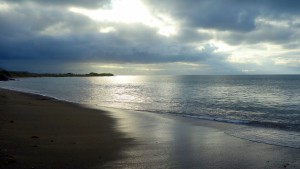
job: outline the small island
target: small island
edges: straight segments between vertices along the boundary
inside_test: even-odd
[[[14,80],[14,78],[20,78],[37,77],[90,77],[107,76],[114,76],[114,74],[110,73],[98,73],[92,72],[87,74],[83,74],[65,73],[34,73],[23,71],[9,71],[0,68],[0,81],[3,81]]]

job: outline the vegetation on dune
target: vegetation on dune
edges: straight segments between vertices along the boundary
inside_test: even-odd
[[[12,78],[11,74],[7,71],[1,68],[0,69],[0,81],[5,81],[12,80]]]

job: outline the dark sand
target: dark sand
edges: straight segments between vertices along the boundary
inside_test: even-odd
[[[100,168],[107,162],[120,157],[120,151],[128,145],[129,141],[123,134],[115,129],[115,121],[111,117],[107,116],[107,112],[89,109],[73,104],[59,101],[45,97],[14,92],[0,89],[0,168],[24,168],[28,169],[33,168],[38,168],[45,169],[50,168],[57,169],[64,168],[68,169],[75,168]]]
[[[253,169],[300,168],[300,149],[289,148],[253,142],[229,136],[223,133],[228,129],[240,126],[236,125],[200,120],[196,120],[152,113],[129,111],[114,109],[105,109],[105,111],[86,109],[74,104],[66,103],[43,97],[17,93],[0,89],[0,116],[1,120],[0,143],[0,152],[1,168],[122,168],[197,168],[212,169],[216,168],[223,169]]]

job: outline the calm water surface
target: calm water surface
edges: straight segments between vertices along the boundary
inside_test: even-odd
[[[37,78],[19,79],[15,81],[1,82],[0,87],[41,94],[61,99],[79,103],[102,106],[117,108],[178,115],[187,117],[246,124],[250,126],[258,126],[266,128],[285,130],[288,138],[292,135],[295,145],[300,147],[300,76],[296,75],[261,75],[257,76],[125,76],[103,77],[80,77],[58,78]],[[228,133],[241,137],[246,133],[251,133],[249,128],[241,130],[235,130]],[[278,137],[283,137],[281,130]],[[252,135],[251,138],[255,137],[260,138]]]

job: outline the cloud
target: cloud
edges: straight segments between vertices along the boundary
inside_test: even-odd
[[[246,5],[243,3],[231,1],[207,0],[200,0],[202,1],[194,0],[178,1],[168,0],[162,1],[152,0],[148,0],[148,4],[152,5],[152,8],[158,11],[162,11],[167,12],[174,16],[184,24],[188,25],[188,27],[203,28],[211,28],[221,30],[232,30],[244,32],[245,31],[252,31],[255,27],[254,20],[257,15],[259,11],[256,10],[251,6]]]
[[[0,12],[0,20],[3,25],[0,29],[1,36],[0,43],[1,50],[0,53],[2,61],[26,60],[30,63],[38,61],[47,61],[56,62],[56,64],[65,64],[67,61],[72,62],[89,62],[114,63],[136,63],[141,64],[179,62],[199,62],[213,56],[213,50],[207,51],[206,48],[201,51],[188,44],[182,43],[176,39],[171,39],[157,34],[156,29],[141,24],[107,23],[97,23],[81,15],[63,10],[60,8],[47,7],[43,9],[39,4],[21,5],[14,6],[14,10]],[[99,28],[103,26],[111,26],[116,30],[107,34],[99,32]]]
[[[125,72],[124,69],[130,69],[126,72],[159,72],[163,74],[174,72],[190,74],[227,74],[252,73],[282,71],[296,73],[299,57],[300,13],[297,9],[300,3],[296,1],[264,0],[243,1],[235,0],[220,1],[216,0],[166,0],[162,1],[154,0],[140,0],[146,5],[142,14],[148,17],[144,20],[140,17],[129,16],[125,17],[117,16],[113,19],[91,17],[90,13],[75,12],[69,9],[82,9],[86,11],[94,11],[97,15],[104,14],[100,11],[110,11],[110,15],[116,13],[112,7],[118,0],[91,0],[87,1],[75,0],[14,0],[0,1],[0,66],[7,65],[14,69],[51,70],[51,67],[58,70],[65,70],[72,65],[82,65],[79,71],[84,70],[83,65],[88,69],[87,63],[93,63],[97,65],[103,65],[97,68],[114,70],[115,66],[109,67],[104,65],[124,65],[121,72]],[[132,15],[139,11],[132,7],[127,9],[125,0],[122,9],[124,15],[130,9]],[[132,5],[139,0],[131,0]],[[47,64],[48,68],[39,65]]]
[[[271,43],[284,45],[292,41],[293,42],[298,41],[299,31],[298,25],[291,23],[294,22],[290,19],[281,20],[277,19],[275,20],[271,18],[262,18],[262,17],[256,19],[256,29],[252,31],[245,34],[246,33],[236,32],[220,32],[219,35],[223,40],[229,43],[234,45],[242,43],[251,44],[266,42]]]
[[[58,7],[65,6],[80,6],[92,8],[105,6],[109,6],[106,4],[109,4],[111,0],[74,0],[50,0],[52,1],[46,0],[9,0],[8,2],[12,3],[21,4],[26,4],[30,3],[33,4],[37,4],[45,6],[60,6]]]

